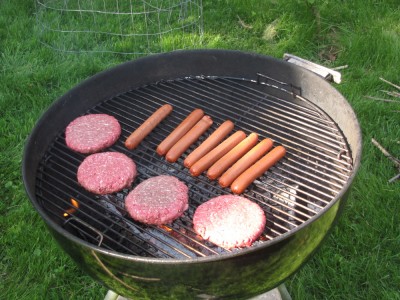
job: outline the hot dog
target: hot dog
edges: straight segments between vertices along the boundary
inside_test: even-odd
[[[195,109],[160,143],[157,148],[156,152],[161,156],[165,155],[179,139],[191,129],[204,115],[204,111],[200,109]]]
[[[242,173],[261,158],[261,157],[271,149],[273,145],[273,141],[267,138],[260,142],[241,158],[230,168],[221,176],[219,180],[219,184],[223,187],[227,187]]]
[[[243,140],[246,136],[243,131],[237,131],[225,140],[219,145],[204,156],[200,159],[190,168],[190,172],[192,176],[198,176],[207,169],[219,159],[223,156]]]
[[[250,150],[254,146],[255,146],[258,140],[258,135],[255,133],[251,133],[247,138],[242,141],[236,146],[226,154],[222,157],[209,168],[207,172],[207,175],[209,179],[213,180],[217,178],[222,174],[238,160]]]
[[[125,144],[126,147],[131,150],[135,149],[140,143],[158,124],[166,117],[172,112],[173,108],[170,104],[165,104],[158,109],[141,125],[126,139]]]
[[[233,121],[227,120],[218,127],[203,143],[189,154],[184,161],[184,166],[189,168],[202,157],[214,148],[233,130],[234,126]]]
[[[166,157],[167,161],[172,163],[176,161],[195,141],[197,141],[200,136],[212,125],[213,121],[210,116],[204,116],[201,120],[196,123],[171,149],[167,152]]]
[[[231,191],[236,194],[242,194],[245,190],[252,182],[263,174],[271,167],[275,164],[282,158],[285,156],[286,152],[285,148],[282,146],[278,146],[272,150],[254,164],[240,175],[239,177],[235,179],[231,186]]]

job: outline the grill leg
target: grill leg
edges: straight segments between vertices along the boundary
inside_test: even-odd
[[[252,298],[249,300],[292,300],[292,299],[287,290],[285,285],[281,283],[281,285],[274,289],[268,292],[258,296]],[[123,297],[110,290],[109,290],[106,295],[104,300],[130,300],[128,299]]]
[[[274,289],[268,292],[258,296],[252,298],[249,300],[292,300],[291,297],[288,292],[285,285],[283,284],[281,284],[281,285]]]
[[[105,300],[124,300],[127,299],[120,296],[114,292],[110,290],[109,290],[106,295],[104,299]]]

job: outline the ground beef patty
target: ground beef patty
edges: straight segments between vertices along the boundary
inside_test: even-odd
[[[125,200],[125,206],[130,215],[135,220],[147,224],[151,224],[158,225],[170,223],[174,220],[181,216],[188,207],[188,187],[174,176],[160,175],[146,180],[141,183],[128,194]]]
[[[92,154],[85,158],[79,167],[77,173],[77,180],[85,189],[93,193],[103,195],[119,191],[131,185],[137,174],[136,165],[129,157],[124,154],[116,152],[104,152],[100,153]]]
[[[89,114],[77,118],[68,125],[65,132],[65,138],[67,146],[73,150],[84,154],[98,152],[114,144],[121,134],[121,127],[117,119],[112,116],[105,114]]]
[[[210,241],[217,245],[228,249],[236,247],[243,247],[250,246],[262,233],[266,224],[266,218],[264,213],[260,206],[253,202],[243,197],[231,195],[223,195],[209,200],[198,207],[194,213],[193,220],[194,230],[205,239]]]

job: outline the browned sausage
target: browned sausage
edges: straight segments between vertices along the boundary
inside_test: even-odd
[[[256,179],[266,172],[272,166],[285,156],[286,152],[285,148],[282,146],[278,146],[272,150],[245,171],[232,183],[231,187],[231,191],[236,194],[240,194],[244,192],[247,187]]]
[[[176,161],[193,143],[197,141],[200,136],[214,123],[210,116],[204,116],[201,120],[196,123],[171,149],[167,152],[166,157],[167,161],[172,163]]]
[[[205,141],[188,155],[184,161],[184,166],[189,168],[202,157],[214,148],[233,130],[234,126],[233,121],[227,120],[218,127]]]
[[[243,131],[237,131],[208,153],[196,162],[190,169],[190,173],[194,176],[198,176],[206,170],[220,158],[223,156],[233,148],[244,139],[245,139],[246,135]]]
[[[241,142],[216,162],[208,169],[207,174],[208,178],[212,180],[216,179],[244,155],[254,146],[255,146],[258,140],[258,134],[252,132],[248,137]]]
[[[195,109],[161,142],[158,146],[156,152],[161,156],[165,155],[179,139],[191,129],[204,115],[204,111],[200,109]]]
[[[146,136],[165,118],[172,112],[173,108],[170,104],[165,104],[158,109],[141,125],[126,139],[125,144],[126,147],[131,150],[135,149]]]
[[[227,187],[242,173],[261,158],[265,154],[271,149],[273,145],[273,140],[266,138],[260,142],[241,158],[230,168],[221,176],[219,180],[219,184],[223,187]]]

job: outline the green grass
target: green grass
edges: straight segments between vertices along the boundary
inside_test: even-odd
[[[398,104],[378,102],[366,99],[365,95],[382,96],[380,89],[392,89],[378,78],[382,77],[399,84],[400,48],[400,6],[398,1],[329,1],[309,1],[203,0],[204,36],[201,47],[235,49],[261,53],[280,58],[287,52],[331,67],[349,65],[342,71],[343,83],[334,87],[342,92],[354,108],[362,128],[363,140],[363,156],[361,168],[355,181],[343,215],[327,240],[312,259],[296,274],[285,282],[293,299],[400,299],[400,182],[388,184],[387,180],[398,173],[391,163],[370,141],[373,136],[395,156],[400,157],[400,115],[392,111],[400,109]],[[80,270],[56,244],[50,236],[38,214],[34,211],[25,193],[20,172],[24,142],[40,116],[55,99],[89,76],[134,57],[112,54],[64,54],[43,46],[38,40],[34,1],[22,0],[2,0],[0,6],[0,180],[2,195],[0,204],[0,299],[103,299],[106,290]]]

